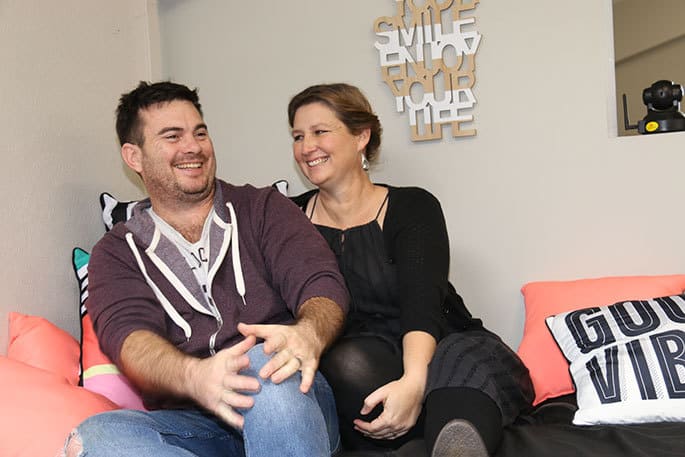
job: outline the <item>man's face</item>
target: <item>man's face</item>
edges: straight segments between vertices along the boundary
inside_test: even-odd
[[[139,147],[139,157],[131,167],[141,175],[145,186],[154,204],[164,202],[169,204],[199,202],[213,195],[216,166],[213,145],[206,126],[200,114],[191,102],[176,100],[170,102],[150,106],[140,112],[143,128],[144,143]]]

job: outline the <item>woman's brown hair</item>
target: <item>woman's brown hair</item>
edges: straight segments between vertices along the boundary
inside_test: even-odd
[[[381,141],[382,128],[379,120],[366,97],[357,87],[343,83],[335,83],[310,86],[293,97],[290,101],[288,107],[288,118],[290,127],[293,128],[295,114],[300,107],[314,103],[322,103],[333,111],[338,119],[342,122],[353,135],[358,135],[365,129],[370,129],[370,136],[365,153],[368,160],[373,163],[377,156]]]

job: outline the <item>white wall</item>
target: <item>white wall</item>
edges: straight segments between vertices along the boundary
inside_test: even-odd
[[[4,292],[0,295],[0,353],[4,353],[7,342],[7,315],[11,310],[44,316],[77,337],[79,332],[77,283],[71,266],[71,251],[76,245],[89,250],[105,230],[99,215],[98,196],[103,190],[133,196],[140,192],[132,179],[123,173],[114,130],[114,111],[119,94],[133,87],[140,79],[150,79],[159,51],[149,45],[157,38],[155,5],[142,0],[66,0],[58,2],[35,0],[0,0],[0,139],[0,147],[5,164],[0,183],[2,258],[0,269]],[[149,39],[148,9],[152,9],[153,41]]]
[[[451,277],[473,311],[515,347],[522,332],[523,305],[519,289],[527,281],[630,274],[682,273],[685,269],[683,252],[682,169],[685,164],[685,134],[675,133],[649,136],[616,138],[610,0],[550,1],[546,0],[484,1],[477,7],[477,27],[484,37],[477,56],[476,111],[477,137],[412,144],[404,116],[394,112],[394,100],[381,79],[372,25],[377,17],[395,14],[395,0],[294,0],[275,2],[227,2],[220,0],[180,0],[159,4],[163,76],[199,87],[220,162],[219,174],[228,180],[266,185],[281,177],[289,178],[296,192],[305,188],[292,163],[285,108],[290,96],[314,82],[348,81],[361,87],[371,99],[385,128],[382,162],[372,174],[377,181],[425,186],[442,200],[451,237]]]

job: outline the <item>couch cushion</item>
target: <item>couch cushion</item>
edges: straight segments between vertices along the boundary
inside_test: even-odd
[[[79,310],[81,326],[81,354],[80,361],[81,375],[80,384],[87,389],[105,396],[118,405],[124,408],[144,410],[142,399],[138,391],[118,369],[110,359],[102,352],[89,315],[87,311],[88,286],[88,273],[87,269],[89,258],[89,253],[80,248],[74,248],[72,260],[80,291]]]
[[[547,317],[568,311],[630,299],[648,299],[654,297],[679,294],[685,291],[685,275],[666,275],[664,276],[633,276],[584,279],[569,281],[544,281],[527,283],[521,290],[525,301],[525,317],[524,334],[517,353],[529,369],[536,395],[534,404],[538,404],[545,400],[575,392],[568,369],[568,364],[551,335],[545,323]]]
[[[77,385],[79,380],[79,360],[80,350],[79,345],[75,338],[43,317],[28,315],[12,311],[9,315],[9,341],[7,353],[8,357],[62,376],[72,385]]]
[[[578,407],[573,423],[577,425],[681,421],[685,420],[685,295],[676,295],[648,300],[623,301],[606,306],[599,306],[563,313],[547,318],[547,324],[563,353],[570,363],[570,371],[576,387]]]
[[[493,457],[568,457],[591,456],[614,457],[683,457],[683,436],[685,436],[685,423],[665,423],[630,425],[598,425],[581,427],[570,424],[557,424],[509,426],[505,429],[502,442]]]
[[[49,457],[57,455],[71,430],[86,418],[97,413],[117,409],[117,406],[104,397],[77,386],[71,385],[63,376],[25,364],[21,362],[0,356],[0,455],[8,457],[33,457],[42,456]]]

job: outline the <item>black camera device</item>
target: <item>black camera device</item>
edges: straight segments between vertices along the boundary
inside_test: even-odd
[[[635,125],[630,125],[628,118],[626,99],[626,95],[623,93],[624,122],[625,130],[636,129],[642,134],[660,133],[685,130],[685,116],[680,110],[680,102],[683,96],[683,86],[666,80],[660,80],[655,82],[649,87],[643,90],[642,98],[644,103],[647,107],[647,115]]]

